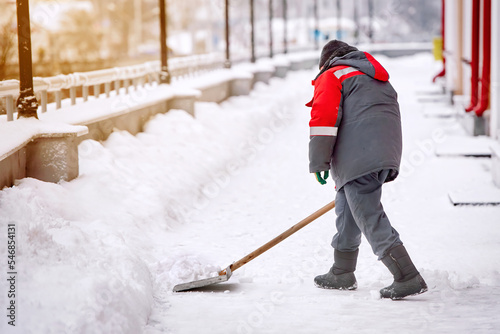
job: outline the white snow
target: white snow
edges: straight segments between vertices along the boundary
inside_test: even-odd
[[[0,132],[3,138],[8,138],[9,140],[0,141],[0,161],[9,155],[14,151],[25,145],[27,143],[39,137],[51,137],[61,135],[85,135],[89,130],[84,126],[72,125],[55,121],[42,122],[34,118],[22,118],[14,122],[0,122]]]
[[[279,55],[274,55],[273,58],[264,57],[257,60],[257,63],[262,63],[267,65],[271,65],[274,68],[280,66],[290,66],[290,60],[288,56],[283,54],[277,54]],[[306,58],[304,60],[308,59],[310,58]]]
[[[239,64],[234,66],[234,69],[240,70],[244,72],[254,73],[259,72],[269,72],[271,73],[275,71],[275,67],[273,62],[264,60],[262,60],[255,63],[245,63]]]
[[[62,109],[55,109],[55,103],[48,104],[48,111],[45,113],[39,113],[39,119],[46,121],[55,121],[73,124],[85,124],[111,117],[113,115],[117,116],[128,112],[138,106],[142,106],[171,98],[188,94],[196,94],[197,92],[192,89],[153,84],[142,87],[130,88],[129,94],[125,94],[125,89],[121,88],[118,94],[115,90],[111,93],[109,98],[105,98],[104,94],[98,98],[90,95],[87,102],[77,101],[77,104],[71,105],[70,99],[66,99],[62,100]]]
[[[486,136],[477,136],[473,137],[459,136],[454,136],[450,135],[448,140],[444,144],[437,145],[435,153],[439,156],[455,156],[459,155],[468,156],[487,156],[492,154],[491,147],[496,141],[490,137]]]
[[[0,190],[0,258],[7,263],[7,223],[16,224],[17,316],[15,329],[8,325],[5,315],[0,322],[1,333],[318,333],[322,332],[357,333],[479,333],[500,331],[500,207],[488,206],[453,207],[448,197],[448,191],[491,185],[491,161],[487,158],[435,157],[436,146],[466,134],[453,118],[426,118],[416,92],[427,89],[437,67],[430,54],[393,59],[378,57],[391,74],[391,81],[398,91],[403,116],[404,152],[401,177],[384,187],[383,206],[429,286],[429,292],[398,302],[378,299],[378,290],[392,281],[389,271],[373,255],[367,242],[363,239],[356,273],[359,287],[357,291],[331,291],[314,288],[313,277],[330,269],[333,253],[329,244],[336,227],[332,211],[235,272],[229,281],[202,292],[172,293],[171,288],[178,283],[209,276],[252,251],[333,199],[333,181],[321,187],[307,171],[308,109],[304,105],[312,95],[311,81],[317,70],[290,72],[285,80],[273,78],[268,86],[259,82],[250,96],[233,97],[221,104],[197,103],[195,120],[180,109],[156,116],[138,136],[116,131],[103,143],[87,140],[79,146],[81,176],[73,181],[53,184],[30,179],[21,180],[15,187]],[[1,279],[0,292],[5,296],[8,289],[7,280]],[[5,313],[5,298],[1,302]]]

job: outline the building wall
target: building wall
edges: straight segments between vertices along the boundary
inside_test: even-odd
[[[492,2],[492,35],[491,80],[490,102],[491,114],[490,132],[492,137],[497,138],[500,142],[500,19],[500,1],[494,0]]]
[[[446,0],[445,7],[445,29],[446,71],[446,86],[449,92],[455,95],[462,95],[462,47],[463,43],[462,36],[462,12],[463,0]]]
[[[462,15],[462,23],[463,21],[462,30],[462,53],[463,59],[470,62],[471,58],[472,29],[472,0],[463,0]],[[470,96],[471,90],[471,69],[470,65],[462,61],[462,80],[461,78],[462,86],[462,94],[466,96]]]
[[[471,69],[468,63],[471,59],[472,27],[472,0],[446,0],[445,19],[445,25],[446,73],[446,90],[454,95],[463,95],[465,104],[469,105],[471,89]],[[492,0],[491,57],[490,110],[485,113],[485,117],[490,119],[486,123],[486,133],[500,141],[500,19],[500,1],[496,0]],[[481,1],[479,61],[479,75],[481,78],[482,67],[483,51],[482,29],[484,17],[483,16],[483,1]]]

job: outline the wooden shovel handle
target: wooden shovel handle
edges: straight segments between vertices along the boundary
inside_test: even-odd
[[[231,271],[234,271],[263,253],[287,238],[313,221],[334,208],[335,206],[335,201],[333,201],[326,205],[309,216],[293,226],[284,232],[268,242],[259,248],[247,255],[241,259],[233,263],[230,267]]]

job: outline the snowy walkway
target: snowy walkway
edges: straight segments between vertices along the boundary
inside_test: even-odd
[[[402,173],[396,182],[385,185],[383,202],[389,216],[430,288],[427,293],[398,302],[378,299],[378,290],[392,281],[389,272],[376,258],[364,239],[356,272],[359,288],[355,291],[327,291],[313,287],[312,278],[330,269],[333,252],[329,245],[334,230],[334,212],[329,213],[234,273],[230,281],[203,292],[171,293],[173,285],[217,270],[242,257],[333,199],[333,181],[321,187],[307,171],[308,109],[304,105],[312,95],[311,81],[317,71],[291,72],[285,80],[272,79],[270,86],[259,84],[249,97],[235,97],[220,105],[198,103],[196,122],[180,110],[157,116],[143,133],[135,137],[123,132],[114,133],[103,145],[89,140],[80,145],[81,176],[72,182],[55,185],[26,178],[16,187],[0,191],[1,226],[5,232],[7,223],[16,223],[18,243],[18,333],[324,333],[480,333],[500,331],[500,207],[452,207],[447,191],[491,186],[490,159],[435,157],[434,148],[464,133],[452,119],[425,118],[416,92],[430,90],[430,78],[436,69],[430,55],[393,59],[379,58],[392,76],[391,81],[398,92],[403,116],[404,152]],[[14,332],[3,319],[0,325],[0,332]],[[0,291],[8,291],[6,281],[2,280]],[[6,247],[1,247],[0,256],[6,258]],[[3,233],[0,244],[7,244]]]

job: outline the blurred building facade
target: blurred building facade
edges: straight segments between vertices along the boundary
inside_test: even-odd
[[[465,129],[472,135],[483,135],[488,136],[496,140],[496,144],[491,146],[493,179],[496,185],[500,187],[500,19],[500,1],[494,0],[442,0],[443,6],[444,71],[442,73],[445,90],[451,95],[459,116],[462,120]]]
[[[500,2],[492,0],[444,0],[444,57],[445,79],[444,84],[447,91],[454,96],[457,107],[463,107],[465,113],[469,114],[473,117],[484,119],[484,134],[497,138],[500,134],[500,83],[500,26],[498,20],[500,13]]]

